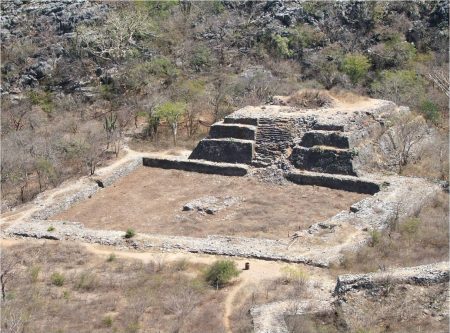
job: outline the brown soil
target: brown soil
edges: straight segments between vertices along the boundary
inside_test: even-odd
[[[259,182],[253,178],[230,177],[142,167],[119,181],[111,187],[99,191],[91,198],[74,206],[67,211],[53,217],[52,219],[82,222],[87,227],[99,229],[122,230],[132,228],[139,232],[202,237],[215,234],[270,238],[284,238],[301,228],[306,228],[316,222],[322,221],[349,207],[353,203],[362,199],[365,195],[311,186],[299,186],[294,184],[280,185],[271,185]],[[182,211],[183,205],[192,200],[200,198],[207,195],[240,197],[244,201],[224,209],[212,216],[193,211],[189,212]]]

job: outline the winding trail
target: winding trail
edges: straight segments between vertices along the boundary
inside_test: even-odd
[[[242,269],[247,261],[250,265],[250,270],[243,270],[238,279],[230,286],[225,289],[227,293],[224,303],[223,323],[227,333],[232,333],[230,318],[236,305],[236,301],[246,288],[252,284],[256,285],[264,280],[271,280],[283,276],[283,267],[297,264],[292,264],[270,261],[233,257],[232,260],[236,262],[237,266]],[[224,259],[224,256],[219,256],[207,254],[199,254],[183,252],[170,252],[148,251],[144,252],[125,250],[119,250],[108,246],[85,243],[78,243],[85,247],[87,251],[99,256],[106,257],[113,253],[119,258],[140,260],[147,263],[153,260],[162,260],[166,262],[171,262],[183,259],[193,263],[210,264],[220,259]],[[25,240],[13,239],[10,238],[6,239],[0,239],[0,247],[4,248],[16,245],[23,244]],[[51,240],[36,240],[26,240],[26,242],[46,243],[59,242]],[[242,302],[237,302],[239,306]]]
[[[290,264],[262,260],[232,257],[232,260],[235,261],[239,268],[243,268],[247,261],[250,265],[250,270],[243,270],[236,281],[226,289],[227,293],[224,303],[223,323],[227,333],[232,333],[230,318],[235,306],[236,300],[247,286],[260,282],[264,280],[275,279],[282,276],[282,268]],[[185,259],[194,263],[211,264],[217,260],[225,258],[220,256],[201,254],[196,254],[181,252],[162,253],[157,251],[151,252],[117,251],[112,251],[110,247],[88,244],[83,244],[89,252],[106,257],[113,252],[116,256],[124,258],[137,259],[146,262],[153,260],[178,261],[176,260]]]

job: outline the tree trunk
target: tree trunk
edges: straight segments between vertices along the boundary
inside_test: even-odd
[[[3,302],[4,301],[6,297],[5,286],[4,277],[2,274],[0,277],[1,288],[2,298]]]
[[[172,124],[172,128],[173,136],[174,146],[178,145],[177,144],[177,130],[178,126],[177,122],[175,122]]]

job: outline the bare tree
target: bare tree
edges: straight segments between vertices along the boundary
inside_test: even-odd
[[[221,118],[225,108],[229,107],[229,86],[226,81],[224,77],[218,77],[213,84],[213,89],[210,94],[209,103],[213,108],[213,112],[214,122],[218,121]]]
[[[91,122],[83,124],[78,135],[81,147],[81,157],[84,164],[87,168],[90,175],[94,175],[97,166],[100,161],[102,156],[105,151],[105,142],[104,137],[101,133],[99,124],[95,121],[91,121]]]
[[[22,130],[26,124],[27,116],[31,110],[31,104],[28,99],[14,104],[7,100],[4,102],[3,109],[5,116],[8,118],[10,125],[9,127],[16,131]]]
[[[411,114],[404,114],[394,119],[392,126],[389,127],[385,133],[392,151],[392,156],[390,156],[392,160],[392,164],[398,168],[398,172],[401,173],[403,169],[413,158],[415,150],[418,149],[429,131],[425,121],[422,117]]]
[[[131,6],[128,10],[119,10],[111,11],[107,19],[107,24],[89,25],[82,25],[78,27],[77,32],[76,41],[78,49],[87,51],[87,53],[100,59],[117,61],[124,58],[131,54],[133,49],[137,47],[138,36],[146,36],[151,35],[152,27],[152,20],[145,11],[137,9]]]
[[[20,264],[19,258],[12,253],[5,249],[2,249],[0,253],[1,264],[0,277],[1,290],[2,296],[2,300],[5,301],[6,297],[6,291],[7,285],[9,281],[15,278],[18,269]]]
[[[191,286],[182,281],[180,281],[177,289],[170,294],[165,297],[164,304],[165,308],[176,316],[176,322],[174,326],[173,333],[178,333],[183,325],[185,319],[193,310],[199,302],[200,298],[199,295],[199,291],[195,289]]]

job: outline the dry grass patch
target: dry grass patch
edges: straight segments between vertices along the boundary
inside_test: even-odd
[[[261,281],[257,284],[250,284],[241,289],[234,302],[234,310],[231,316],[231,326],[233,332],[240,333],[248,333],[253,332],[253,328],[252,319],[250,313],[250,309],[256,306],[278,301],[291,300],[289,299],[299,300],[307,298],[314,298],[316,292],[322,288],[322,284],[318,281],[311,284],[310,274],[300,266],[289,265],[282,269],[283,274],[279,278],[270,280],[270,279]]]
[[[447,332],[448,326],[448,305],[446,298],[448,287],[448,282],[431,286],[386,285],[376,293],[372,291],[360,291],[347,293],[344,300],[335,303],[334,312],[286,316],[286,321],[289,333],[398,333],[421,332]]]
[[[355,202],[367,197],[367,195],[311,186],[300,186],[295,184],[277,185],[266,184],[249,177],[230,177],[144,167],[123,178],[112,186],[99,191],[89,199],[80,203],[51,219],[77,221],[90,228],[116,230],[134,229],[138,233],[146,233],[202,237],[213,234],[268,238],[286,238],[294,232],[331,217],[342,210],[346,210]],[[215,215],[204,214],[194,211],[183,211],[183,207],[187,202],[207,196],[222,198],[230,197],[239,198],[238,203],[218,211]]]
[[[305,89],[297,92],[291,95],[284,99],[284,104],[291,106],[307,109],[322,108],[328,108],[332,107],[336,105],[336,99],[330,95],[328,91],[324,90],[310,89]]]
[[[356,253],[347,253],[344,258],[340,266],[336,268],[337,273],[358,272],[370,272],[389,267],[398,267],[413,266],[432,263],[442,261],[448,261],[449,257],[449,226],[448,222],[449,210],[448,194],[444,193],[439,193],[439,195],[430,203],[422,208],[416,216],[394,224],[390,229],[382,233],[375,231],[371,231],[371,241],[368,246],[364,247]]]
[[[2,332],[125,332],[223,332],[222,319],[222,305],[225,294],[206,285],[203,279],[204,265],[192,265],[188,262],[173,262],[169,263],[153,261],[146,263],[137,260],[121,259],[114,256],[102,257],[89,253],[81,246],[68,243],[45,243],[41,245],[28,245],[22,244],[2,249],[2,262],[12,261],[16,263],[5,286],[6,296],[1,305],[2,315],[1,322]]]

